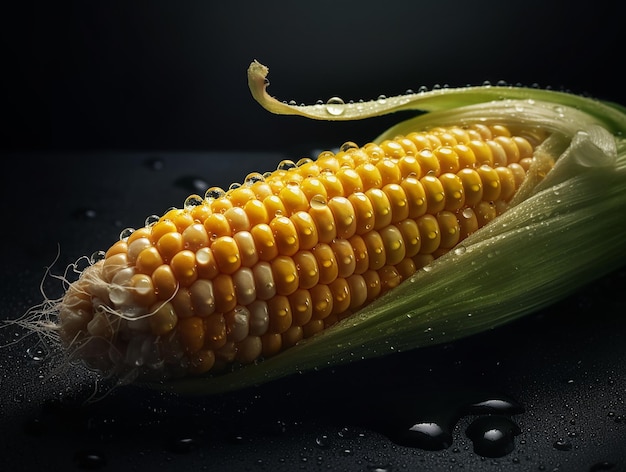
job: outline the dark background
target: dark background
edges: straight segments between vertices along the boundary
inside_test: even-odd
[[[398,94],[420,86],[480,84],[484,81],[535,84],[626,102],[620,65],[624,51],[624,3],[601,0],[583,4],[537,0],[506,2],[482,0],[413,1],[389,0],[380,2],[323,0],[303,2],[269,0],[254,2],[164,1],[114,2],[16,2],[1,15],[3,103],[0,109],[4,123],[2,149],[76,150],[278,150],[299,154],[321,146],[337,146],[348,139],[361,143],[378,135],[390,119],[372,120],[361,123],[318,123],[299,118],[272,117],[249,96],[245,75],[248,64],[255,58],[270,67],[271,93],[281,99],[310,103],[336,95],[348,100]]]
[[[381,2],[332,1],[194,2],[24,2],[4,8],[0,20],[1,50],[0,203],[4,244],[0,264],[0,316],[13,321],[42,298],[38,288],[46,267],[59,254],[55,274],[82,255],[107,248],[125,226],[142,226],[145,217],[182,203],[186,195],[211,185],[226,186],[254,170],[271,170],[281,158],[295,158],[351,140],[363,145],[399,118],[391,116],[350,123],[331,123],[271,115],[254,102],[247,89],[246,69],[253,58],[270,66],[270,92],[282,99],[310,103],[336,95],[348,100],[398,94],[420,86],[480,84],[486,80],[564,89],[626,104],[621,68],[624,58],[624,7],[615,1],[576,5],[543,1],[387,1]],[[626,321],[623,316],[626,272],[619,269],[553,306],[504,327],[453,343],[287,378],[260,387],[218,396],[191,399],[135,387],[120,388],[96,404],[82,404],[94,385],[94,375],[77,365],[48,379],[48,364],[33,357],[36,336],[10,344],[18,330],[10,325],[0,330],[0,470],[22,471],[123,470],[323,470],[396,472],[400,470],[578,471],[626,471]],[[521,428],[511,452],[495,459],[477,454],[465,428],[485,415],[463,410],[469,401],[510,398],[525,410],[503,414]],[[451,446],[435,451],[399,445],[371,421],[375,416],[392,419],[401,431],[416,422],[450,420]]]

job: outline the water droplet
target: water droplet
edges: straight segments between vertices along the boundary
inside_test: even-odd
[[[415,447],[427,450],[442,450],[448,448],[452,443],[452,436],[450,432],[437,423],[433,422],[418,423],[413,425],[393,440],[404,446]]]
[[[74,457],[74,461],[78,468],[86,470],[97,470],[101,469],[105,467],[107,463],[105,456],[99,452],[95,451],[78,451]]]
[[[565,439],[559,439],[553,443],[553,447],[558,450],[561,451],[570,451],[572,448],[572,443]]]
[[[317,194],[312,197],[310,202],[310,206],[315,209],[321,209],[325,207],[326,207],[327,203],[325,198],[323,195]]]
[[[328,436],[326,435],[321,435],[317,437],[315,441],[316,445],[320,448],[329,448],[331,444],[331,442]]]
[[[124,229],[120,232],[119,238],[120,240],[124,240],[128,238],[133,232],[134,234],[135,229],[129,227]]]
[[[159,221],[160,220],[160,216],[158,215],[151,215],[147,217],[146,218],[144,224],[144,225],[148,227],[153,225]]]
[[[205,199],[210,203],[217,199],[222,197],[225,195],[225,191],[220,187],[210,187],[205,193]]]
[[[266,181],[262,174],[257,172],[253,172],[253,173],[248,174],[244,180],[244,185],[248,186],[252,186],[254,183],[258,182],[262,182]]]
[[[290,170],[296,168],[296,164],[291,160],[281,160],[277,167],[277,170],[281,170],[285,171]]]
[[[460,255],[464,254],[467,250],[467,248],[463,245],[458,245],[454,250],[454,254],[459,255]]]
[[[377,102],[380,104],[385,104],[387,100],[387,97],[384,95],[379,95],[377,99]]]
[[[90,257],[90,262],[92,265],[105,258],[106,253],[104,252],[106,251],[95,251]]]
[[[331,97],[326,103],[326,109],[327,113],[334,116],[338,116],[344,113],[345,108],[345,104],[344,100],[339,97]]]
[[[509,418],[504,416],[482,416],[471,423],[466,430],[466,435],[472,440],[474,447],[474,451],[481,456],[494,458],[498,457],[502,457],[513,451],[514,447],[514,437],[521,433],[520,427]]]
[[[357,144],[351,141],[347,141],[340,147],[340,151],[342,152],[346,152],[350,150],[351,149],[358,149],[359,147]]]
[[[36,362],[40,362],[44,360],[48,353],[47,349],[41,344],[37,344],[37,345],[29,347],[26,352],[30,359]]]
[[[184,209],[188,211],[192,210],[194,208],[203,204],[204,203],[204,199],[200,196],[196,194],[194,194],[187,197],[184,202]]]

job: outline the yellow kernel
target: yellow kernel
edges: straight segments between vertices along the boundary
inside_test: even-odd
[[[235,308],[237,300],[233,281],[231,276],[226,274],[219,274],[213,281],[213,288],[215,299],[215,310],[219,313],[225,313]]]
[[[308,200],[304,192],[297,185],[288,185],[280,191],[278,196],[282,201],[286,212],[286,216],[290,216],[299,211],[306,211],[309,206]]]
[[[345,278],[338,278],[329,284],[329,288],[332,294],[333,300],[333,309],[331,314],[340,314],[346,311],[350,306],[351,299],[350,294],[349,286]]]
[[[444,209],[450,211],[455,211],[461,208],[465,205],[465,195],[463,183],[460,177],[453,173],[445,173],[440,176],[439,180],[442,185],[445,198],[445,205]]]
[[[484,165],[493,166],[493,158],[492,151],[488,144],[484,141],[480,140],[472,140],[467,144],[474,154],[476,161],[476,166]]]
[[[310,337],[324,330],[325,326],[324,325],[324,321],[321,319],[312,319],[311,321],[302,327],[304,339]]]
[[[269,261],[276,257],[278,253],[272,230],[268,224],[258,224],[251,229],[251,233],[256,247],[259,259],[263,261]]]
[[[381,282],[377,270],[368,270],[362,274],[362,276],[365,282],[367,290],[367,295],[366,299],[368,303],[373,300],[379,296],[381,292]]]
[[[400,181],[401,177],[400,169],[398,167],[395,162],[387,158],[383,159],[376,164],[381,176],[381,188],[391,183],[396,183]]]
[[[405,257],[410,258],[419,253],[421,245],[420,233],[416,221],[411,219],[407,219],[396,224],[402,236],[402,240],[404,241],[405,253]]]
[[[487,144],[490,148],[492,153],[493,163],[490,165],[493,167],[502,166],[506,166],[508,162],[507,161],[507,157],[506,153],[504,149],[498,141],[492,140],[488,140]]]
[[[395,183],[391,183],[384,186],[382,190],[388,198],[391,210],[391,222],[394,223],[408,218],[409,210],[408,200],[403,188],[399,185]]]
[[[299,280],[297,268],[292,258],[285,256],[279,256],[270,262],[272,268],[273,277],[276,287],[276,292],[280,295],[288,295],[294,292],[299,286]]]
[[[421,245],[420,254],[430,254],[440,247],[441,236],[437,220],[435,216],[428,214],[421,217],[416,221],[420,234]]]
[[[382,178],[380,172],[376,166],[370,163],[365,163],[356,167],[355,171],[357,172],[360,177],[362,183],[362,187],[363,191],[373,188],[381,188]]]
[[[236,233],[240,231],[248,231],[250,228],[250,222],[247,214],[244,209],[238,207],[234,207],[225,211],[224,215],[230,227],[232,234]]]
[[[207,279],[211,279],[218,275],[219,269],[211,248],[207,247],[203,247],[196,251],[196,265],[199,278]]]
[[[381,287],[381,291],[385,292],[399,285],[402,280],[400,275],[395,267],[390,265],[386,265],[378,271]]]
[[[301,326],[296,326],[294,325],[289,328],[283,333],[281,334],[282,340],[282,349],[286,349],[292,347],[300,341],[303,337],[303,330]]]
[[[356,226],[355,211],[349,199],[337,196],[339,197],[334,197],[328,201],[328,206],[331,210],[334,219],[336,231],[336,237],[341,238],[347,238],[353,235],[356,230]]]
[[[504,200],[508,200],[514,195],[517,188],[516,183],[515,177],[513,171],[508,167],[497,167],[495,170],[498,175],[498,177],[500,184],[500,193],[499,198]]]
[[[480,228],[495,218],[497,215],[495,204],[489,201],[483,201],[474,207],[474,211]]]
[[[392,157],[390,158],[398,159],[402,157],[406,154],[404,149],[401,144],[394,140],[384,140],[380,145],[380,146],[387,157]]]
[[[139,253],[135,262],[135,266],[138,272],[149,275],[153,273],[155,269],[164,263],[164,262],[157,248],[153,246],[149,246],[144,249]]]
[[[204,346],[204,337],[205,333],[203,325],[203,320],[198,317],[194,316],[189,318],[179,319],[176,328],[180,340],[185,350],[189,353],[193,353],[198,351]]]
[[[309,292],[311,296],[312,304],[312,320],[322,320],[328,317],[332,311],[333,307],[333,298],[332,293],[328,285],[322,284],[318,284],[310,289]]]
[[[177,324],[178,318],[170,302],[162,302],[151,306],[150,311],[151,315],[148,319],[150,327],[151,333],[156,336],[162,336],[172,331]]]
[[[349,310],[356,310],[366,303],[367,295],[367,288],[365,280],[362,275],[354,274],[346,279],[349,288],[350,294],[350,303]]]
[[[298,271],[298,275],[300,286],[300,288],[308,289],[316,285],[319,281],[319,272],[316,259],[312,252],[308,251],[300,251],[293,256],[294,262]]]
[[[460,168],[459,161],[459,157],[453,149],[447,145],[445,145],[435,150],[434,153],[440,163],[440,172],[443,173],[449,172],[454,173],[458,172]]]
[[[265,206],[268,216],[270,220],[276,216],[281,215],[285,215],[286,211],[285,207],[281,199],[276,195],[270,195],[263,200],[263,205]]]
[[[269,324],[268,333],[284,333],[292,324],[292,311],[287,296],[278,295],[269,300],[268,299],[269,319]]]
[[[408,207],[408,217],[414,219],[426,213],[427,209],[426,193],[423,185],[417,178],[411,177],[407,177],[400,184],[404,191],[407,199]]]
[[[224,317],[221,313],[215,313],[203,318],[203,328],[205,332],[205,340],[204,338],[205,347],[209,349],[220,349],[226,344],[227,340],[226,325]]]
[[[180,252],[184,249],[184,244],[183,239],[181,234],[177,232],[171,232],[165,234],[160,238],[156,244],[156,246],[164,262],[170,262],[174,256]]]
[[[454,213],[447,211],[441,211],[436,216],[440,231],[441,239],[440,248],[449,249],[455,246],[459,242],[460,236],[460,225]]]
[[[472,208],[465,208],[457,211],[457,220],[459,223],[459,227],[460,239],[462,240],[474,232],[478,229],[478,221],[475,213]]]
[[[173,273],[180,286],[187,286],[194,282],[197,278],[197,271],[195,263],[195,253],[188,250],[183,250],[172,257],[170,264]]]
[[[190,373],[196,375],[203,374],[208,372],[212,369],[214,365],[216,360],[214,351],[206,349],[202,349],[189,355],[189,364],[188,369]]]
[[[366,247],[369,261],[369,269],[377,270],[384,266],[386,259],[386,254],[384,244],[379,232],[374,230],[361,236],[362,237]]]
[[[107,250],[105,254],[105,258],[107,258],[113,255],[121,253],[127,253],[128,249],[128,245],[126,241],[120,241],[122,240],[118,241],[114,244]]]
[[[263,223],[265,224],[269,222],[269,218],[266,207],[263,205],[262,201],[254,199],[247,202],[243,207],[248,217],[250,227],[254,227],[255,225]]]
[[[234,238],[227,236],[222,236],[214,241],[211,247],[214,257],[220,272],[227,274],[231,274],[241,267],[241,259],[238,246]]]
[[[312,303],[312,299],[309,291],[305,289],[299,289],[288,296],[289,302],[292,309],[292,319],[293,325],[302,326],[308,323],[311,319],[313,311]]]
[[[348,240],[352,247],[355,257],[355,265],[354,274],[361,274],[369,269],[369,258],[366,245],[364,240],[362,236],[359,235],[355,235],[348,239]]]
[[[270,225],[277,249],[279,254],[291,256],[299,250],[299,241],[297,232],[292,220],[284,216],[278,216],[271,220]]]
[[[374,225],[373,229],[379,229],[386,226],[391,223],[392,218],[391,205],[387,196],[380,188],[372,188],[365,192],[366,196],[371,202],[374,213]]]
[[[320,195],[322,199],[327,200],[328,196],[326,189],[322,183],[319,178],[314,177],[310,177],[303,180],[300,186],[306,197],[309,202],[314,196]]]
[[[261,336],[262,346],[262,355],[265,357],[270,357],[279,353],[282,347],[282,336],[278,333],[267,333]]]
[[[473,169],[462,169],[457,175],[461,180],[465,196],[465,206],[473,206],[479,203],[483,198],[483,183],[477,171]]]
[[[183,247],[192,251],[196,251],[203,247],[208,246],[209,242],[209,237],[206,230],[204,225],[199,223],[195,223],[187,227],[182,233]]]
[[[329,199],[336,196],[340,196],[344,194],[344,190],[340,180],[336,176],[335,174],[327,173],[321,173],[318,178],[324,187],[326,191],[327,197]]]
[[[401,260],[405,258],[406,254],[405,246],[402,234],[396,226],[392,225],[388,225],[387,227],[381,229],[379,233],[385,249],[386,261],[386,265],[393,265],[398,264]]]
[[[177,228],[177,231],[181,233],[190,225],[194,223],[193,217],[188,213],[181,209],[174,217],[172,221],[173,221]]]
[[[241,259],[241,265],[245,267],[253,267],[258,261],[258,254],[252,234],[247,231],[239,231],[234,234],[233,238],[236,242]]]
[[[401,158],[398,162],[398,167],[400,170],[401,176],[403,179],[410,176],[418,178],[420,177],[422,172],[419,164],[414,154]]]
[[[179,318],[187,318],[193,316],[194,314],[190,293],[188,289],[182,286],[171,299],[170,302],[174,308],[176,313]]]
[[[290,217],[296,231],[299,242],[299,249],[310,249],[318,243],[318,235],[317,228],[313,219],[310,214],[304,211],[300,211]]]
[[[342,239],[335,239],[330,245],[335,257],[335,259],[338,271],[337,276],[345,278],[353,274],[356,266],[356,261],[352,246],[348,240]]]
[[[496,201],[500,196],[501,190],[499,178],[498,174],[494,168],[486,165],[483,165],[476,169],[481,179],[483,190],[483,200],[490,201]]]
[[[229,200],[230,199],[233,206],[243,208],[248,202],[257,198],[254,192],[250,187],[243,186],[232,190],[228,193]]]
[[[472,168],[474,167],[476,162],[476,158],[473,151],[466,143],[464,140],[464,143],[453,146],[453,149],[457,156],[459,165],[459,169]]]
[[[175,232],[177,231],[177,228],[173,221],[166,219],[162,219],[151,227],[151,233],[150,238],[153,244],[156,244],[162,236],[168,233]]]
[[[355,225],[354,232],[357,234],[363,234],[369,231],[373,228],[375,221],[374,211],[370,199],[363,193],[360,192],[349,195],[348,199],[352,206],[355,218]]]
[[[509,136],[499,136],[493,139],[501,146],[505,153],[506,157],[506,165],[513,163],[517,163],[520,158],[520,151],[517,145],[517,141],[513,139]]]
[[[344,191],[344,195],[349,195],[363,190],[363,184],[359,175],[354,169],[350,168],[340,168],[336,175],[340,182]]]
[[[172,297],[178,287],[178,283],[170,266],[166,264],[163,264],[155,269],[152,275],[153,282],[157,296],[161,300],[166,300]]]
[[[330,245],[325,243],[318,243],[311,251],[316,260],[319,276],[319,283],[323,284],[327,284],[333,281],[338,276],[338,269],[334,253]]]
[[[209,215],[204,222],[204,226],[210,239],[213,240],[219,237],[231,235],[231,227],[223,213],[214,213]]]
[[[331,210],[325,202],[321,202],[314,203],[316,200],[311,200],[311,207],[309,213],[315,223],[317,229],[319,242],[329,243],[336,238],[337,232],[334,217]]]
[[[428,175],[437,176],[440,174],[440,165],[439,161],[434,153],[429,149],[423,149],[418,152],[416,157],[419,164],[422,172],[422,176]]]
[[[420,180],[424,188],[426,195],[427,212],[430,214],[434,214],[444,209],[446,203],[444,189],[440,180],[436,177],[431,175],[427,175]]]

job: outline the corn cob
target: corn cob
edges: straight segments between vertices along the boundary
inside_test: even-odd
[[[169,210],[162,217],[135,231],[126,230],[101,260],[89,267],[65,295],[59,317],[61,340],[92,366],[108,373],[123,366],[163,377],[222,372],[235,365],[252,363],[275,355],[336,323],[391,289],[503,212],[525,178],[536,147],[545,137],[535,131],[519,129],[514,135],[506,126],[477,124],[465,127],[439,127],[361,146],[348,141],[336,153],[325,151],[314,160],[282,161],[274,172],[249,174],[241,185],[234,185],[227,191],[211,187],[204,196],[188,196],[182,208]],[[106,350],[94,349],[93,343],[107,345]]]
[[[624,245],[626,200],[626,110],[620,106],[551,91],[503,87],[474,87],[440,90],[352,105],[332,100],[332,107],[288,105],[267,95],[267,68],[254,61],[247,72],[252,95],[269,111],[321,119],[357,119],[398,110],[415,109],[429,112],[397,124],[363,147],[347,141],[336,153],[325,151],[314,160],[282,161],[274,172],[251,174],[225,191],[217,187],[187,198],[182,207],[146,220],[144,228],[124,230],[115,244],[87,267],[60,300],[48,300],[15,322],[61,342],[72,357],[121,381],[179,379],[158,385],[195,393],[223,391],[259,383],[297,371],[453,340],[506,322],[548,304],[619,265],[626,256]]]

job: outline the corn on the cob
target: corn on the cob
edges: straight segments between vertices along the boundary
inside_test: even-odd
[[[61,340],[88,363],[106,372],[121,368],[120,363],[141,373],[173,376],[223,371],[233,364],[248,364],[274,355],[331,326],[394,287],[500,214],[523,182],[537,146],[545,137],[521,129],[515,134],[502,125],[473,125],[465,127],[439,127],[360,147],[347,141],[337,153],[323,152],[316,160],[282,161],[274,172],[251,175],[227,191],[211,187],[204,197],[192,194],[180,209],[170,209],[160,219],[132,232],[126,230],[101,260],[90,266],[66,294],[59,316]],[[105,352],[93,348],[92,343],[108,344]]]
[[[293,372],[455,339],[498,325],[541,307],[614,268],[625,258],[626,161],[626,112],[618,106],[558,92],[504,87],[474,87],[440,90],[355,105],[293,106],[276,100],[265,93],[267,68],[255,62],[249,68],[249,82],[254,97],[271,112],[323,119],[356,119],[402,109],[419,109],[427,113],[396,125],[363,147],[347,141],[337,153],[323,152],[316,160],[282,161],[274,172],[249,174],[241,184],[188,197],[182,208],[148,219],[144,228],[123,231],[118,242],[87,268],[59,301],[47,301],[17,322],[41,332],[55,332],[70,353],[95,368],[127,381],[192,377],[166,385],[199,393],[227,390],[265,381]]]

